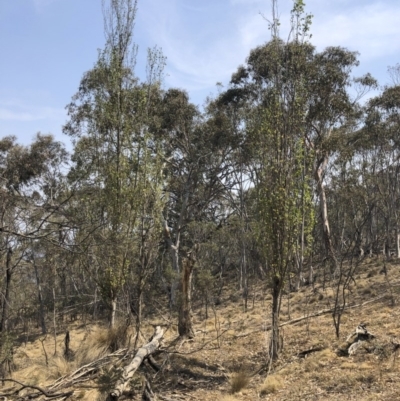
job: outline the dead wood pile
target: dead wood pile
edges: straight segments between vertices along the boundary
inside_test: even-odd
[[[87,382],[96,378],[96,375],[100,372],[102,368],[111,364],[115,365],[121,363],[134,354],[127,349],[121,349],[81,367],[72,373],[58,379],[47,388],[26,384],[13,379],[0,379],[3,383],[13,383],[12,387],[5,389],[0,394],[0,400],[14,400],[23,401],[32,399],[43,400],[68,400],[83,382]],[[114,401],[119,399],[129,387],[130,381],[145,359],[149,358],[160,346],[164,331],[160,326],[157,326],[153,335],[149,342],[138,349],[131,361],[123,368],[122,372],[113,389],[108,395],[107,400]],[[143,398],[149,400],[155,400],[155,397],[151,389],[150,384],[146,381],[143,391]]]

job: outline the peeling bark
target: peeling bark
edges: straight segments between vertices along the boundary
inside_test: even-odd
[[[328,215],[328,210],[326,194],[325,189],[323,182],[323,176],[329,160],[329,156],[327,152],[323,152],[321,157],[317,160],[315,170],[315,179],[319,196],[320,209],[323,232],[323,236],[327,258],[333,262],[335,270],[336,271],[338,265],[332,243],[331,234]]]
[[[117,298],[115,297],[113,297],[111,301],[111,305],[110,320],[110,326],[111,328],[115,327],[115,322],[117,306]]]

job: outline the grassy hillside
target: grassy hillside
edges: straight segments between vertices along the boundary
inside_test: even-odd
[[[324,289],[319,281],[313,286],[303,287],[299,292],[287,294],[282,299],[281,318],[283,337],[283,350],[269,375],[266,370],[266,361],[270,314],[270,297],[264,283],[260,283],[255,289],[247,312],[244,312],[241,297],[233,287],[223,292],[219,305],[209,311],[206,319],[204,309],[195,311],[194,319],[196,336],[193,340],[177,340],[177,331],[175,325],[170,325],[165,335],[162,347],[165,351],[155,356],[156,363],[162,366],[158,373],[145,363],[133,379],[131,399],[139,399],[145,375],[149,380],[154,392],[160,400],[192,400],[213,401],[258,400],[398,400],[400,392],[399,374],[400,364],[391,342],[398,334],[400,327],[398,300],[400,287],[400,266],[393,262],[387,264],[385,276],[382,260],[366,259],[351,285],[348,302],[350,307],[343,314],[339,340],[336,338],[331,313],[313,314],[333,307],[334,289],[329,283]],[[121,359],[125,352],[117,349],[132,346],[134,335],[132,328],[111,331],[99,324],[77,321],[69,324],[59,324],[56,344],[52,333],[44,337],[31,333],[29,338],[21,336],[21,344],[14,349],[13,370],[8,376],[25,384],[48,388],[61,378],[59,392],[73,391],[68,400],[102,400],[115,379],[119,367],[123,367],[131,356]],[[360,322],[368,323],[368,329],[377,337],[353,356],[338,356],[338,349],[344,348],[346,337],[353,332]],[[140,345],[152,335],[155,325],[168,325],[169,314],[165,311],[147,319]],[[63,356],[65,329],[70,331],[72,356],[67,360]],[[85,364],[89,373],[82,369],[82,376],[68,384],[68,376]],[[12,382],[4,382],[0,392],[4,394],[21,387]],[[36,391],[30,387],[19,392],[19,396]],[[311,351],[303,358],[302,351]],[[17,394],[7,399],[18,399]],[[100,364],[91,364],[100,358]],[[105,357],[115,350],[114,356]]]

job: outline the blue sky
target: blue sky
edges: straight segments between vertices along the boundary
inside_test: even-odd
[[[37,132],[54,134],[58,139],[68,143],[69,138],[62,136],[62,126],[67,118],[65,107],[77,90],[82,74],[93,66],[97,58],[97,49],[103,48],[104,40],[101,0],[0,0],[0,136],[16,135],[21,142],[28,144]],[[267,41],[270,36],[266,22],[260,14],[270,17],[270,0],[140,0],[135,30],[135,41],[139,47],[137,74],[144,77],[146,53],[148,47],[159,46],[167,58],[167,66],[165,72],[165,87],[179,87],[188,91],[194,103],[201,105],[208,94],[216,92],[216,82],[227,84],[233,71],[244,62],[251,49]],[[327,46],[338,45],[360,52],[360,66],[355,72],[356,76],[370,71],[382,85],[391,82],[386,68],[400,62],[400,2],[396,0],[306,0],[306,10],[314,15],[312,29],[312,42],[320,50]],[[279,0],[282,37],[287,31],[292,0]]]

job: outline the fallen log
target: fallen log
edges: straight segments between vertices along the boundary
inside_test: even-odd
[[[296,354],[296,357],[301,358],[305,358],[310,354],[312,353],[321,351],[325,349],[324,347],[315,347],[317,348],[313,348],[302,351]]]
[[[317,317],[321,316],[325,314],[333,313],[335,309],[333,308],[327,308],[329,309],[324,309],[314,313],[307,315],[282,323],[279,327],[282,327],[288,325],[294,324],[312,317]],[[368,301],[353,305],[346,305],[343,310],[347,310],[365,306],[366,305],[377,301],[387,296],[387,294],[386,294],[379,296]],[[270,327],[268,327],[267,330],[270,330]]]
[[[122,376],[117,382],[114,389],[110,392],[108,396],[107,401],[114,401],[118,400],[127,389],[130,381],[137,370],[140,366],[144,359],[156,351],[160,346],[160,342],[164,334],[164,330],[158,325],[152,338],[149,343],[142,346],[137,352],[135,356],[131,362],[125,367],[123,371]]]
[[[327,314],[333,313],[335,309],[333,308],[329,308],[327,309],[323,309],[316,312],[299,317],[280,324],[279,327],[283,327],[287,325],[292,325],[308,319],[321,316]],[[377,301],[387,296],[387,294],[382,295],[367,301],[353,305],[345,305],[344,310],[354,309],[355,308],[362,307],[369,304]],[[235,334],[235,338],[239,338],[246,337],[252,334],[262,331],[271,331],[271,326],[269,325],[257,330],[236,335]]]

